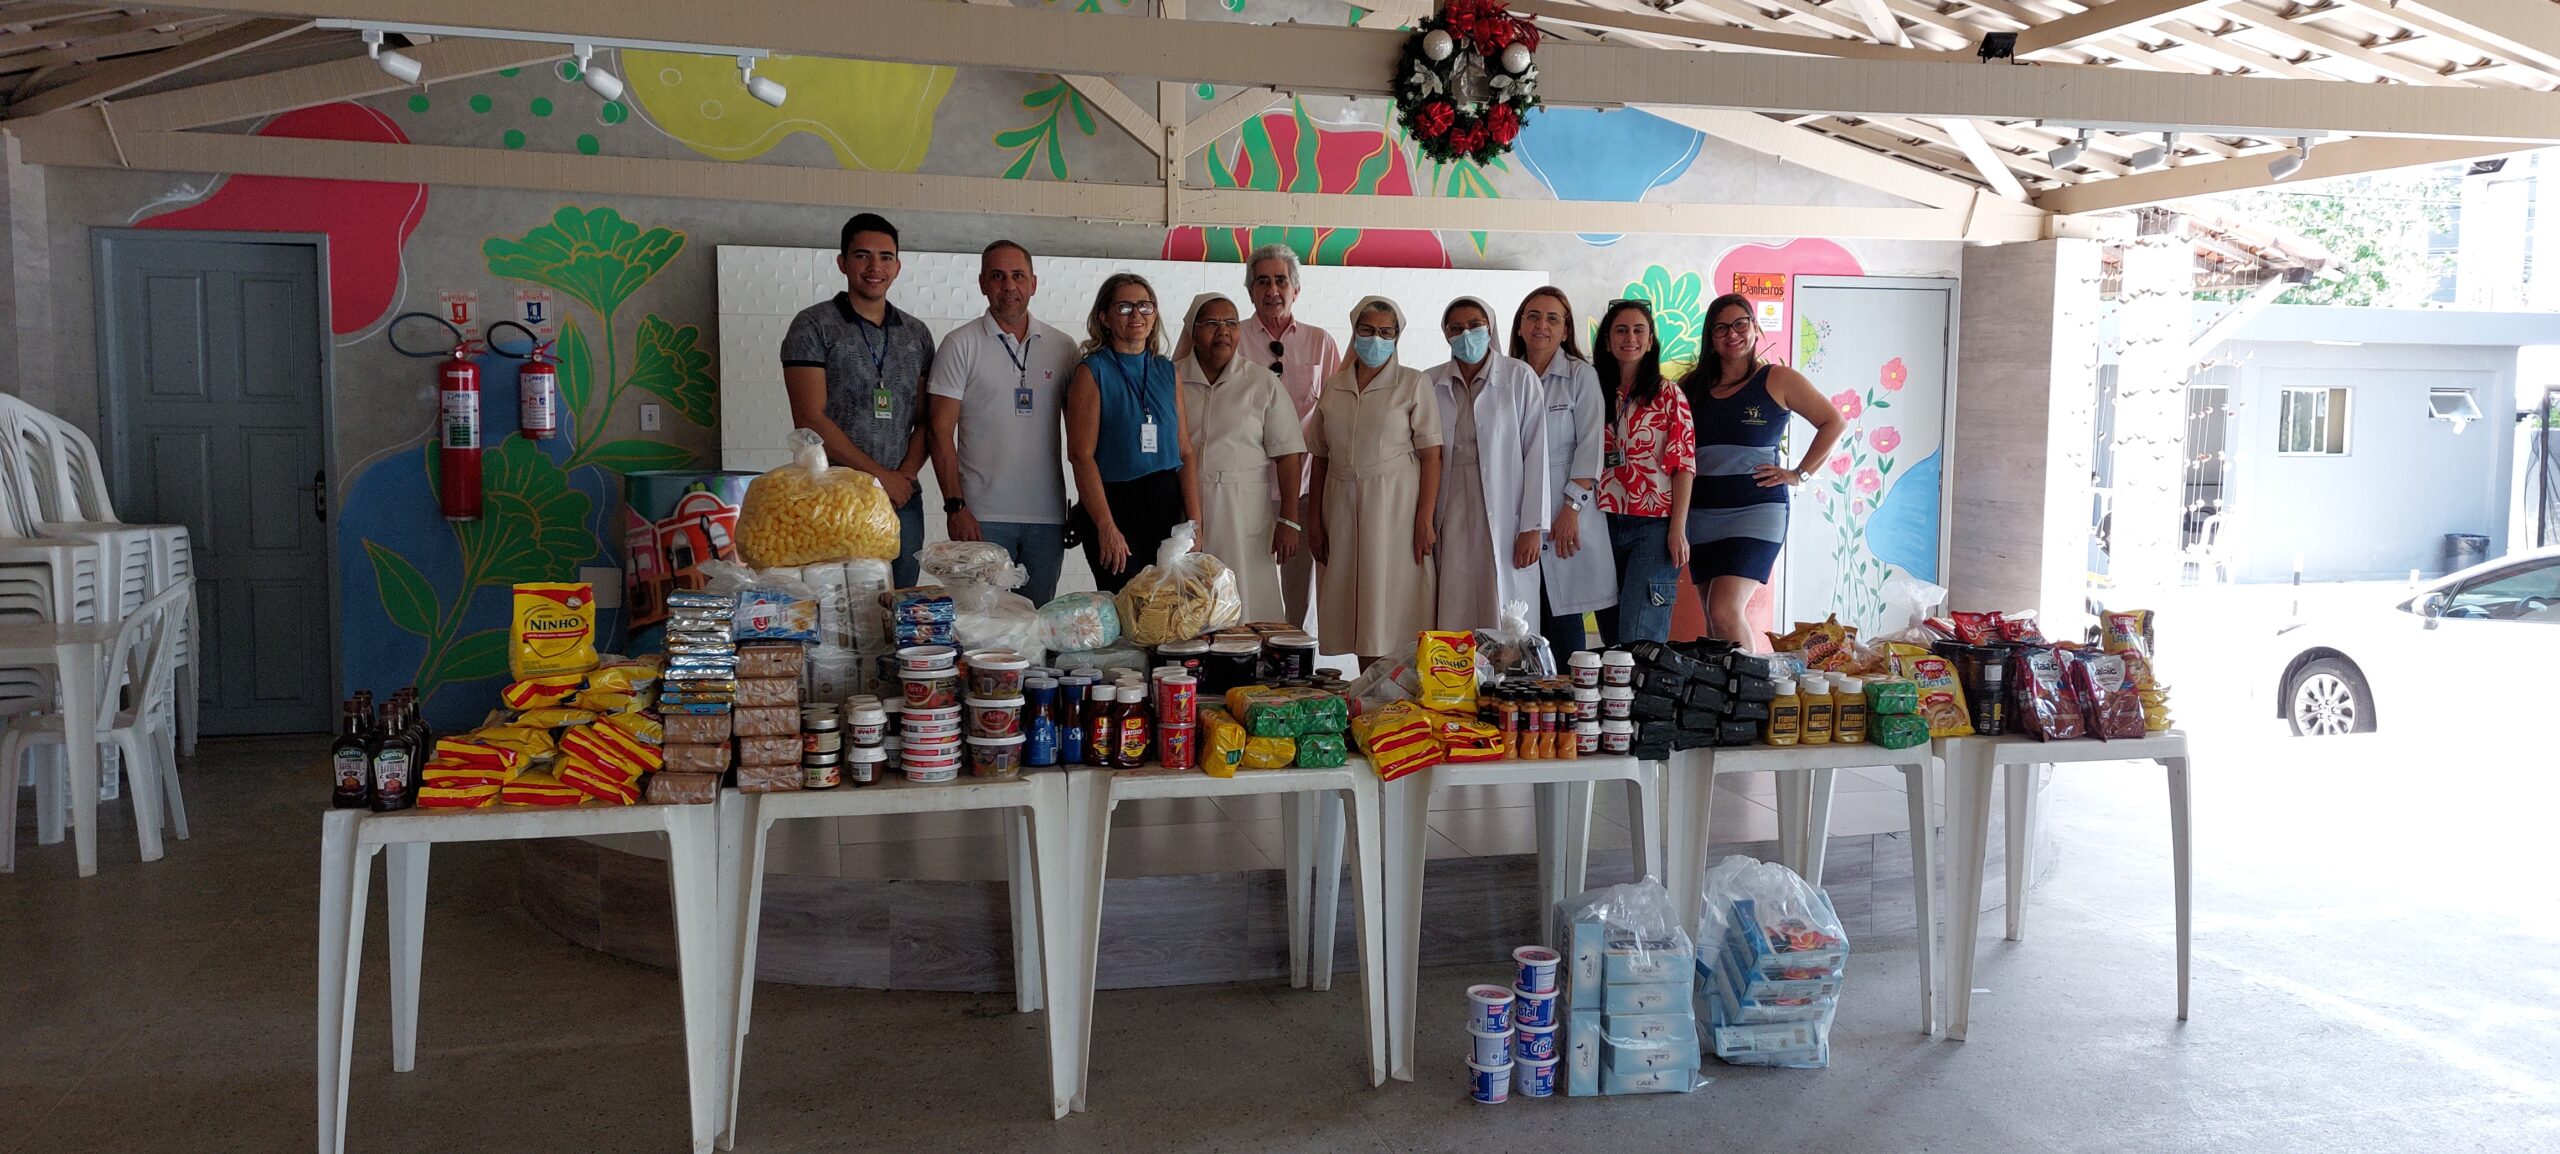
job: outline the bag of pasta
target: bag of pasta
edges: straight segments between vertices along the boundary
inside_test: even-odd
[[[790,435],[793,460],[750,481],[737,521],[736,539],[740,557],[751,568],[793,566],[851,558],[894,559],[899,554],[899,521],[884,491],[873,476],[851,468],[828,465],[818,434],[801,428]]]
[[[1193,552],[1197,524],[1186,522],[1176,527],[1160,548],[1155,563],[1140,572],[1119,593],[1116,604],[1125,642],[1148,646],[1192,638],[1211,630],[1241,623],[1244,609],[1234,573],[1212,555]]]

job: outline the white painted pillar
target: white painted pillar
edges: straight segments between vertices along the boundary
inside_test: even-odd
[[[2060,240],[1965,249],[1960,312],[1955,413],[1948,457],[1951,562],[1946,580],[1952,605],[1970,610],[2038,608],[2050,629],[2076,635],[2082,611],[2091,516],[2089,473],[2096,377],[2100,249],[2091,239]]]
[[[2147,214],[2143,233],[2125,245],[2118,301],[2121,345],[2114,413],[2113,504],[2111,573],[2116,587],[2130,591],[2170,588],[2177,583],[2185,514],[2185,391],[2191,365],[2187,357],[2192,327],[2193,248],[2181,217]]]

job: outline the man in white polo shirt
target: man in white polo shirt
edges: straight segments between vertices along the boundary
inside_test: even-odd
[[[1077,342],[1065,333],[1030,317],[1030,303],[1038,285],[1029,252],[1015,241],[998,240],[983,250],[979,285],[988,302],[988,314],[950,333],[938,348],[927,383],[930,405],[931,455],[942,491],[951,540],[984,540],[1002,546],[1031,576],[1020,592],[1038,605],[1054,597],[1061,569],[1067,505],[1062,464],[1061,396],[1078,357]]]

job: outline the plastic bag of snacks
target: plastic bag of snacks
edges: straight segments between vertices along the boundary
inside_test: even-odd
[[[1352,721],[1352,736],[1382,781],[1390,781],[1443,761],[1446,753],[1434,732],[1434,716],[1409,702],[1400,702],[1364,713]]]
[[[1050,652],[1068,652],[1109,648],[1119,640],[1122,630],[1114,599],[1110,594],[1093,591],[1063,593],[1037,610],[1041,634],[1041,649]]]
[[[1357,677],[1346,690],[1345,696],[1364,710],[1380,708],[1391,704],[1416,700],[1422,692],[1417,663],[1418,645],[1395,654],[1385,655]]]
[[[1242,752],[1242,768],[1250,770],[1262,770],[1288,768],[1297,756],[1297,742],[1294,738],[1254,736],[1248,738]]]
[[[1211,630],[1233,625],[1242,621],[1243,606],[1234,574],[1213,555],[1192,552],[1197,530],[1196,523],[1178,524],[1160,548],[1155,563],[1140,572],[1119,593],[1116,604],[1125,639],[1146,646],[1193,638]]]
[[[1344,737],[1338,734],[1307,734],[1296,741],[1296,766],[1303,768],[1338,768],[1346,764],[1348,753]]]
[[[1123,646],[1118,646],[1105,649],[1055,653],[1053,665],[1062,670],[1090,668],[1103,670],[1124,669],[1143,671],[1149,667],[1145,650]]]
[[[1925,646],[1945,637],[1927,625],[1932,610],[1945,601],[1948,591],[1942,587],[1898,571],[1884,581],[1878,592],[1887,607],[1879,619],[1879,628],[1892,627],[1870,639],[1876,642],[1899,641]]]
[[[1937,738],[1972,735],[1971,714],[1964,697],[1960,677],[1950,660],[1915,647],[1895,643],[1892,648],[1896,676],[1915,683],[1918,693],[1918,713],[1928,720],[1930,737]]]
[[[1002,592],[973,605],[956,595],[953,634],[956,644],[964,650],[999,649],[1037,656],[1042,650],[1045,633],[1037,610],[1027,598],[1015,593]]]
[[[1700,925],[1713,927],[1738,954],[1750,976],[1781,981],[1800,981],[1839,976],[1845,969],[1850,945],[1836,913],[1823,895],[1787,866],[1740,857],[1728,857],[1709,869],[1702,880]]]
[[[510,672],[519,681],[557,674],[583,673],[596,665],[594,594],[590,583],[520,583],[513,587],[513,614],[509,653]]]
[[[1225,710],[1213,707],[1204,707],[1199,712],[1202,737],[1201,770],[1209,776],[1225,778],[1233,776],[1243,763],[1243,756],[1249,739],[1244,726]]]
[[[1476,709],[1476,688],[1475,635],[1469,631],[1435,631],[1420,633],[1416,667],[1420,685],[1419,700],[1423,708],[1436,711],[1473,714]]]
[[[1503,605],[1498,628],[1475,631],[1477,668],[1480,681],[1492,681],[1514,674],[1540,678],[1555,676],[1555,659],[1548,644],[1533,622],[1530,604],[1513,600]]]
[[[736,541],[741,559],[754,568],[799,565],[848,558],[894,559],[899,554],[900,528],[896,513],[875,477],[854,469],[828,466],[820,437],[807,429],[795,429],[788,440],[794,460],[754,479],[749,485],[736,522]]]
[[[2109,610],[2101,613],[2100,649],[2106,654],[2137,653],[2147,657],[2153,655],[2153,612],[2148,610]]]
[[[959,597],[964,587],[1002,592],[1018,588],[1028,580],[1027,569],[1013,563],[1010,554],[1001,546],[981,541],[956,541],[944,540],[926,545],[917,556],[920,571],[933,577]]]
[[[2084,702],[2090,735],[2105,740],[2142,737],[2145,733],[2145,716],[2140,695],[2128,678],[2125,657],[2117,653],[2094,656],[2081,656],[2073,664],[2075,682]]]
[[[2051,648],[2040,647],[2023,650],[2013,674],[2013,711],[2020,729],[2042,740],[2069,740],[2087,736],[2086,724],[2079,699],[2064,668],[2065,656]]]
[[[2159,684],[2156,680],[2150,659],[2142,654],[2126,653],[2120,655],[2125,663],[2128,682],[2139,698],[2144,714],[2146,730],[2150,732],[2164,731],[2172,727],[2172,721],[2168,708],[2166,687]]]

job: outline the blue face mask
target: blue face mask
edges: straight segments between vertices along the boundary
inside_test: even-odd
[[[1484,360],[1490,348],[1490,329],[1482,326],[1468,329],[1449,342],[1455,358],[1464,363],[1473,364]]]
[[[1353,353],[1362,364],[1374,368],[1384,364],[1394,356],[1395,342],[1387,338],[1376,336],[1363,336],[1354,338]]]

